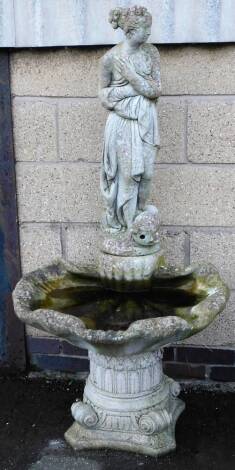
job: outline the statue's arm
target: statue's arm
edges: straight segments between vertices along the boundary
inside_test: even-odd
[[[113,106],[110,104],[107,98],[108,93],[107,92],[109,87],[111,83],[112,75],[112,60],[109,54],[105,54],[102,58],[100,62],[99,88],[98,95],[100,99],[103,106],[107,109],[112,109]]]
[[[160,55],[156,47],[152,45],[150,45],[150,52],[152,60],[152,70],[151,75],[153,82],[153,86],[156,92],[158,98],[161,94],[161,83],[160,64]]]
[[[118,58],[119,66],[120,73],[125,77],[132,86],[139,94],[144,96],[150,99],[154,99],[158,98],[161,94],[160,71],[160,61],[159,54],[155,46],[149,45],[147,46],[151,46],[150,52],[152,60],[152,67],[151,76],[146,78],[137,73],[131,64],[128,59]]]

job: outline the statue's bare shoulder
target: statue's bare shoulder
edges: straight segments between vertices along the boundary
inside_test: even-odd
[[[152,77],[158,84],[159,89],[161,90],[161,86],[160,69],[160,55],[158,50],[157,47],[152,44],[146,43],[144,45],[143,43],[142,49],[151,57],[152,65],[152,74],[151,72]],[[159,97],[161,93],[162,92],[160,92]]]
[[[154,63],[158,63],[160,66],[160,55],[158,50],[156,46],[150,43],[146,43],[142,45],[142,49],[151,56],[152,60]]]
[[[114,58],[120,55],[121,51],[121,43],[118,44],[114,46],[105,53],[100,60],[101,66],[107,69],[111,70],[112,68]]]
[[[121,47],[119,43],[106,52],[101,58],[100,61],[100,76],[99,89],[101,89],[109,86],[111,82],[113,70],[113,66],[115,58],[116,57],[120,55],[120,51]]]

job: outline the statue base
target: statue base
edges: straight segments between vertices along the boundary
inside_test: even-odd
[[[184,409],[184,403],[177,397],[180,391],[180,385],[162,373],[162,351],[158,351],[123,357],[116,357],[90,352],[90,373],[85,386],[83,401],[76,401],[71,408],[75,421],[65,434],[66,441],[76,450],[86,449],[109,448],[130,451],[155,456],[167,453],[176,448],[175,435],[175,425],[178,417]]]
[[[163,250],[159,250],[157,253],[145,255],[146,256],[116,256],[111,254],[105,253],[100,253],[99,264],[99,272],[101,277],[107,285],[111,281],[124,281],[122,285],[123,289],[129,289],[128,281],[146,281],[150,280],[152,275],[157,268],[160,261],[161,261],[164,254]]]

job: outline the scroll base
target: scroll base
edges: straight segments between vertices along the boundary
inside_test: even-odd
[[[174,405],[174,410],[172,410],[172,423],[165,431],[154,435],[155,436],[142,435],[138,435],[134,432],[125,432],[112,431],[91,430],[85,428],[75,421],[65,434],[65,438],[68,443],[75,450],[96,449],[105,448],[128,451],[153,456],[163,455],[175,450],[176,446],[175,435],[175,426],[177,419],[186,407],[182,400],[177,399]]]
[[[101,355],[94,352],[90,353],[91,365],[91,373],[87,381],[84,393],[83,402],[77,401],[72,406],[72,413],[75,421],[65,434],[66,441],[76,450],[106,448],[116,449],[140,453],[152,456],[156,456],[168,453],[176,448],[175,435],[175,427],[177,419],[186,406],[177,396],[180,391],[179,384],[162,374],[161,351],[147,353],[125,357],[113,357]]]

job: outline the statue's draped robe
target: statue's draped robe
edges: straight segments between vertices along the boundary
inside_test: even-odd
[[[124,78],[120,77],[119,79],[114,79],[108,88],[103,89],[103,95],[111,111],[106,124],[104,140],[103,161],[101,179],[101,190],[105,201],[106,209],[104,224],[109,228],[120,229],[123,227],[130,227],[133,220],[138,211],[141,198],[141,193],[146,191],[144,181],[149,185],[156,153],[156,148],[159,144],[159,137],[156,106],[156,102],[138,94],[128,82]]]

